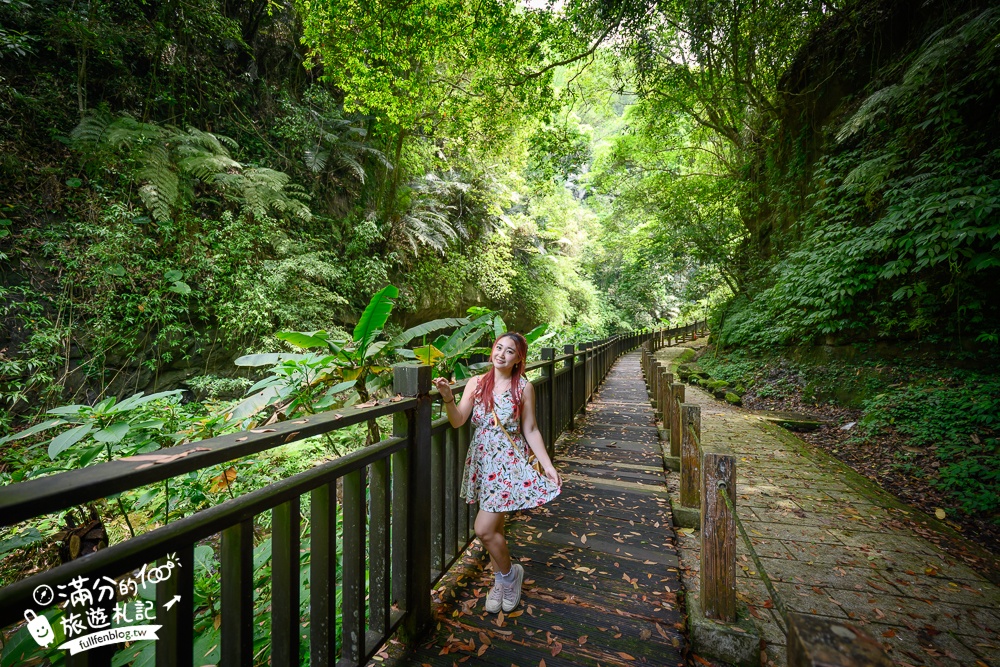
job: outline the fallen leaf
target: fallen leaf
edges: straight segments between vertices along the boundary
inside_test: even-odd
[[[889,629],[882,633],[882,636],[887,638],[891,638],[895,637],[896,634],[894,629]]]
[[[649,639],[651,636],[651,632],[648,628],[643,628],[640,632],[640,639],[644,641]]]
[[[295,431],[286,436],[283,442],[285,443],[289,442],[294,439],[298,436],[300,432],[299,431]]]
[[[551,652],[552,657],[556,657],[562,650],[563,646],[561,642],[554,642]]]
[[[580,646],[582,646],[586,643],[588,639],[588,635],[584,635],[579,637],[577,641]]]
[[[944,520],[946,517],[946,513],[943,509],[939,508],[935,508],[935,514],[936,518],[940,520]]]
[[[259,434],[264,433],[274,432],[275,430],[276,429],[267,428],[265,429],[251,429],[250,432],[253,433]]]
[[[236,442],[242,442],[248,439],[247,435],[242,437],[238,438],[237,437]]]
[[[631,655],[625,652],[618,652],[617,655],[618,655],[623,659],[627,661],[633,661],[635,660],[634,656]]]
[[[236,480],[237,476],[237,472],[235,467],[230,467],[218,476],[211,478],[210,492],[215,493],[219,493],[226,490],[230,484]]]

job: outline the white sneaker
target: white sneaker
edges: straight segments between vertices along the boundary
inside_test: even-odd
[[[493,586],[486,597],[485,608],[486,612],[494,614],[498,613],[501,610],[503,597],[502,586],[497,577]]]
[[[509,586],[501,586],[502,590],[502,610],[509,613],[515,609],[520,601],[522,584],[524,576],[524,570],[522,565],[518,564],[512,566],[514,573],[514,582]]]

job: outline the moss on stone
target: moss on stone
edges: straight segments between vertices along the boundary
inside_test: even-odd
[[[741,397],[735,393],[731,392],[727,392],[724,397],[727,402],[734,405],[741,405]]]

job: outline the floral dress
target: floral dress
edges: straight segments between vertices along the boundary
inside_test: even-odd
[[[471,417],[474,430],[465,469],[460,495],[471,504],[479,501],[480,509],[491,512],[507,512],[540,506],[558,496],[561,488],[536,471],[527,460],[528,446],[521,432],[519,420],[514,417],[513,400],[509,388],[502,395],[494,397],[495,411],[516,446],[512,446],[500,426],[495,425],[492,412],[487,412],[480,399],[475,401]],[[527,382],[523,376],[519,381],[522,391]]]

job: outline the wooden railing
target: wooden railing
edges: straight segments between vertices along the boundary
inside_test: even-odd
[[[705,618],[733,624],[737,619],[736,539],[741,537],[767,590],[784,623],[782,630],[787,636],[787,658],[789,667],[889,667],[892,663],[877,641],[855,626],[838,620],[789,611],[773,586],[736,511],[737,468],[735,455],[726,447],[718,443],[708,444],[702,438],[700,406],[685,402],[684,384],[674,383],[667,366],[655,358],[655,350],[669,343],[660,335],[642,343],[642,364],[654,405],[668,435],[671,456],[679,458],[679,505],[700,512],[700,556],[698,605]],[[695,322],[693,336],[704,332]]]
[[[300,665],[300,634],[309,633],[309,665],[363,665],[396,630],[412,641],[431,621],[430,588],[460,555],[473,537],[474,508],[458,496],[471,427],[452,428],[446,418],[432,419],[432,403],[440,398],[432,388],[430,366],[398,366],[394,372],[393,392],[404,397],[361,409],[348,408],[159,450],[157,463],[124,459],[0,488],[0,526],[13,525],[297,441],[386,415],[393,416],[392,436],[363,449],[83,557],[0,588],[0,628],[24,621],[25,609],[40,615],[46,610],[31,595],[41,585],[56,590],[77,578],[120,580],[153,563],[172,563],[174,576],[155,586],[157,625],[163,626],[155,648],[157,666],[203,664],[193,653],[195,609],[195,550],[200,541],[219,539],[221,665],[252,665],[255,661],[255,615],[263,604],[270,605],[270,665],[290,667]],[[562,355],[551,348],[542,349],[542,360],[526,365],[527,372],[536,371],[536,416],[549,450],[593,395],[616,359],[646,341],[684,333],[648,330],[564,348]],[[263,515],[271,515],[270,600],[255,600],[254,528]],[[117,645],[66,656],[68,664],[109,665]],[[309,611],[306,625],[300,615],[301,555],[308,554]],[[124,594],[97,603],[110,608]],[[77,604],[56,613],[82,612]],[[454,387],[460,394],[466,383]]]

